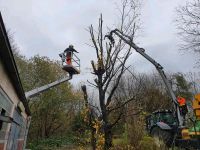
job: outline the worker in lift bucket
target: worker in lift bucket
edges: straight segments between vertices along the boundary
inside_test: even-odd
[[[64,51],[66,58],[66,63],[67,65],[71,65],[71,61],[73,54],[73,52],[80,53],[74,49],[73,45],[69,45],[69,47],[64,50]]]
[[[178,96],[177,98],[178,104],[179,102],[180,112],[184,119],[185,121],[185,117],[188,111],[187,104],[186,103],[186,99],[182,97]]]

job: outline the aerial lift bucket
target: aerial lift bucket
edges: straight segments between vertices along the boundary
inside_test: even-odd
[[[67,53],[66,56],[64,52],[58,55],[61,57],[62,63],[62,69],[67,72],[71,75],[78,74],[80,74],[80,59],[72,52],[68,52],[68,55]]]

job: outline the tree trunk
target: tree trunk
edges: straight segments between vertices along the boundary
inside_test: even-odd
[[[96,130],[92,128],[91,131],[91,142],[92,150],[96,150],[96,141],[95,134]]]
[[[109,150],[112,146],[112,136],[111,127],[109,125],[105,125],[104,128],[104,133],[105,139],[104,150]]]

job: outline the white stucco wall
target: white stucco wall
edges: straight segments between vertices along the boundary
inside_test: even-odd
[[[14,111],[17,106],[17,105],[20,100],[12,84],[10,79],[9,78],[1,61],[0,59],[0,87],[11,101],[12,101],[13,104],[12,105],[11,114],[10,112],[10,117],[14,117],[13,116]],[[8,125],[6,130],[8,134],[10,132],[11,124],[8,124]],[[27,116],[25,112],[23,112],[21,113],[24,118],[27,119]],[[5,143],[5,145],[4,150],[6,150],[7,144],[8,142],[6,139]],[[5,140],[6,138],[7,140],[9,135],[6,135]]]

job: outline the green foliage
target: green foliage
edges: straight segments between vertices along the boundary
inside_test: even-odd
[[[44,149],[52,150],[57,149],[64,146],[69,145],[73,145],[77,144],[76,141],[73,136],[69,135],[65,137],[54,137],[46,139],[44,139],[37,141],[38,140],[28,143],[28,146],[26,146],[32,150],[46,150]]]
[[[123,117],[119,122],[119,123],[115,125],[112,129],[112,132],[116,134],[114,135],[120,135],[124,133],[125,131],[126,133],[125,127],[125,123],[123,119]],[[113,115],[115,118],[114,113],[113,113],[109,116],[111,119],[112,120]],[[116,114],[118,114],[117,112]]]
[[[155,141],[152,137],[146,136],[145,135],[141,141],[140,141],[139,145],[139,149],[142,150],[159,150],[158,146],[156,145]]]
[[[33,98],[29,101],[29,105],[32,113],[32,120],[29,132],[28,139],[29,142],[39,142],[39,143],[43,142],[51,145],[52,142],[50,137],[59,136],[64,136],[70,129],[70,125],[74,117],[77,112],[77,107],[78,103],[77,100],[80,100],[80,93],[72,91],[72,87],[68,81],[59,85]],[[15,58],[18,68],[21,80],[25,91],[28,91],[33,89],[50,83],[66,76],[66,72],[61,69],[61,67],[57,61],[53,61],[46,57],[35,56],[30,59],[27,59],[23,56],[16,52],[15,54]],[[59,140],[55,140],[55,142],[59,143]]]
[[[82,135],[86,129],[86,125],[84,121],[84,117],[82,116],[80,112],[74,117],[73,123],[72,121],[72,126],[71,127],[73,132],[78,135]]]
[[[34,112],[32,115],[32,123],[31,125],[29,137],[32,139],[38,138],[47,138],[53,135],[64,134],[66,130],[69,123],[69,117],[70,117],[69,113],[74,113],[73,106],[72,108],[73,101],[76,97],[74,95],[72,91],[71,86],[69,83],[63,83],[43,93],[35,98],[34,99],[34,100],[30,102],[30,107],[32,112]],[[50,60],[50,59],[46,57],[35,56],[29,60],[32,66],[31,74],[30,79],[35,88],[52,82],[64,76],[64,74],[61,69],[61,68],[57,62],[54,62]]]
[[[174,74],[173,76],[175,79],[176,88],[175,92],[177,96],[181,96],[187,99],[188,100],[192,100],[192,96],[193,96],[192,92],[190,91],[191,87],[191,83],[186,80],[183,74],[179,73]]]
[[[123,138],[114,138],[113,141],[114,146],[123,146],[128,144],[128,142],[126,138],[122,137]]]
[[[29,91],[30,90],[34,87],[32,82],[32,78],[31,73],[32,75],[33,66],[30,62],[30,60],[26,59],[25,56],[21,55],[19,52],[15,51],[14,52],[14,56],[17,66],[20,77],[23,87],[25,91]]]

